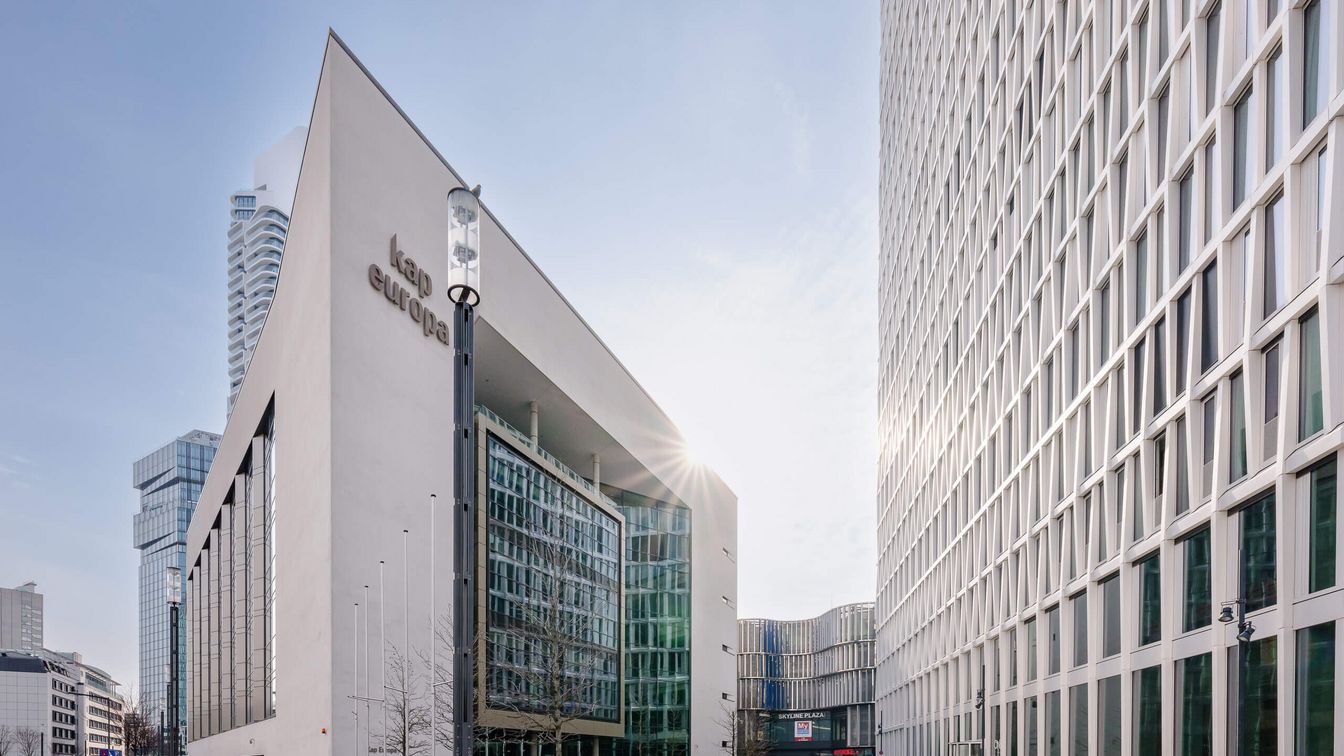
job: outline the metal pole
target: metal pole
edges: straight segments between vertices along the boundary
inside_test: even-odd
[[[409,530],[403,529],[403,626],[404,634],[403,667],[406,671],[401,684],[403,686],[401,711],[403,728],[402,751],[404,756],[409,755],[409,735],[410,679],[409,617],[409,591],[408,587],[409,561],[408,542]]]
[[[359,708],[359,634],[360,606],[359,602],[354,602],[355,620],[354,632],[355,654],[353,661],[354,667],[354,686],[353,696],[355,724],[353,743],[353,750],[355,754],[359,754],[359,729],[360,725]]]
[[[437,756],[437,745],[436,705],[437,701],[437,673],[436,650],[438,640],[436,631],[435,586],[435,516],[436,495],[431,494],[430,501],[429,567],[430,647],[430,683],[429,687],[431,716],[430,727],[430,756]]]
[[[371,718],[369,698],[371,679],[369,667],[370,655],[367,646],[369,638],[368,629],[369,605],[369,585],[364,585],[364,619],[363,623],[364,641],[363,647],[364,653],[364,670],[365,692],[364,702],[365,714],[365,736],[364,751],[367,755],[370,751],[370,746],[372,722]]]
[[[175,603],[170,603],[170,663],[167,708],[167,715],[170,738],[169,743],[171,756],[179,756],[181,739],[180,735],[178,697],[179,673],[179,606]]]
[[[380,618],[379,624],[380,636],[380,680],[382,689],[383,709],[383,718],[381,752],[387,753],[387,740],[388,730],[386,696],[387,689],[386,680],[386,672],[385,605],[384,576],[385,560],[379,560],[379,581],[380,585],[379,594]]]
[[[457,756],[472,756],[474,750],[475,654],[474,641],[475,619],[475,595],[474,587],[476,531],[475,495],[474,368],[474,308],[465,297],[455,304],[454,317],[455,356],[454,369],[454,498],[455,549],[454,554],[454,749]]]

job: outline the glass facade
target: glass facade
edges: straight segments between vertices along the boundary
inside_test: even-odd
[[[182,577],[181,592],[186,587],[186,533],[220,439],[218,435],[194,430],[133,463],[132,483],[139,493],[139,511],[133,516],[133,542],[140,554],[139,581],[139,704],[148,718],[157,723],[161,712],[166,712],[170,657],[170,614],[167,602],[167,569],[174,566]],[[187,719],[187,670],[186,647],[188,623],[180,616],[179,629],[178,710],[180,714],[180,726],[185,727]]]
[[[1211,756],[1213,728],[1212,655],[1207,653],[1177,661],[1177,696],[1180,709],[1177,724],[1177,756]]]
[[[1303,756],[1325,756],[1334,750],[1334,713],[1336,694],[1336,622],[1332,621],[1299,630],[1297,634],[1296,696],[1297,704],[1296,727],[1297,753]]]
[[[1231,736],[1237,747],[1237,756],[1271,756],[1277,753],[1278,723],[1278,652],[1277,637],[1268,637],[1229,648],[1230,665],[1235,668],[1236,685],[1229,686],[1229,711],[1241,711],[1240,723],[1231,718],[1233,724]]]
[[[1151,666],[1134,673],[1135,708],[1133,740],[1135,754],[1160,754],[1162,749],[1161,727],[1162,715],[1161,684],[1161,666]]]
[[[1308,592],[1314,592],[1335,586],[1337,566],[1336,547],[1338,531],[1336,461],[1332,458],[1311,470],[1309,474],[1308,545]]]
[[[1241,555],[1240,568],[1240,595],[1245,601],[1248,613],[1277,603],[1275,500],[1271,494],[1242,509],[1240,516]]]
[[[688,756],[690,726],[691,538],[691,511],[683,503],[662,501],[605,485],[602,491],[617,505],[625,519],[625,634],[626,652],[625,685],[626,737],[615,742],[616,754],[640,756]]]
[[[1185,564],[1183,614],[1183,631],[1188,632],[1209,625],[1211,621],[1211,603],[1210,532],[1206,527],[1181,541]]]
[[[492,433],[486,433],[486,575],[485,672],[484,699],[486,708],[508,712],[540,712],[559,695],[580,718],[605,722],[620,721],[621,522]],[[557,677],[539,669],[532,660],[562,657],[567,659],[566,674]]]
[[[874,655],[875,629],[872,603],[839,606],[820,616],[803,620],[739,619],[737,711],[742,722],[763,734],[765,751],[796,754],[847,749],[860,756],[872,753],[875,740],[873,713]],[[806,737],[797,728],[799,722],[811,722]],[[960,719],[948,725],[950,731],[960,726]]]

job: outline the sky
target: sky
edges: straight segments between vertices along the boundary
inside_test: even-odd
[[[222,431],[226,398],[225,263],[228,194],[251,185],[252,158],[309,117],[328,26],[335,30],[468,183],[481,183],[488,206],[684,432],[697,459],[715,468],[739,496],[739,615],[801,619],[838,604],[873,599],[875,567],[878,9],[875,0],[639,3],[452,2],[380,4],[0,3],[0,208],[0,586],[36,581],[45,598],[47,647],[81,652],[128,687],[137,684],[137,553],[132,547],[131,463],[192,428]]]

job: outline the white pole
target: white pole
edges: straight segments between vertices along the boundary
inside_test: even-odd
[[[368,753],[370,748],[371,720],[369,698],[371,678],[369,672],[369,665],[370,657],[367,647],[369,637],[368,632],[368,605],[369,585],[364,585],[364,604],[365,608],[364,615],[364,670],[365,692],[364,696],[365,718],[365,744],[364,753]]]
[[[436,724],[437,678],[436,655],[437,638],[435,631],[436,627],[435,600],[435,575],[434,571],[435,557],[435,515],[436,495],[431,494],[430,501],[430,522],[429,577],[430,593],[429,602],[431,663],[429,691],[431,702],[430,756],[436,756],[437,752]]]
[[[401,708],[402,712],[403,729],[402,752],[404,756],[409,755],[409,708],[411,704],[409,700],[410,690],[409,606],[409,592],[408,588],[409,562],[408,542],[409,530],[403,529],[403,624],[404,634],[403,667],[406,671],[401,684],[405,686],[402,693],[403,699]]]
[[[354,706],[355,726],[353,742],[354,754],[359,755],[359,715],[358,711],[359,705],[359,646],[360,606],[359,602],[354,602],[355,614],[354,640],[355,646],[354,669]]]
[[[386,650],[385,629],[385,584],[384,575],[385,561],[380,559],[379,566],[380,598],[380,665],[381,669],[380,678],[382,689],[383,709],[384,709],[381,752],[387,752],[387,717],[386,694],[387,690],[386,681],[386,661],[385,654]]]

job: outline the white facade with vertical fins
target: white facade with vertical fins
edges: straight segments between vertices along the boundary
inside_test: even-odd
[[[885,0],[882,4],[877,706],[879,752],[892,756],[956,752],[996,754],[1344,753],[1338,647],[1344,627],[1337,475],[1344,425],[1344,13],[1337,0],[1083,0]],[[1238,641],[1235,604],[1230,625],[1217,620],[1222,604],[1247,601],[1250,641]]]

